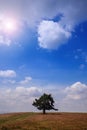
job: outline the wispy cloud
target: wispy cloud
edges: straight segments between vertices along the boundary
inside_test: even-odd
[[[79,68],[82,70],[85,68],[85,64],[80,64]]]
[[[11,78],[16,77],[16,72],[13,70],[0,70],[0,77],[7,78]]]
[[[25,79],[19,82],[21,85],[25,85],[29,83],[32,79],[32,77],[25,77]]]
[[[86,68],[87,64],[87,52],[81,49],[77,49],[74,53],[75,57],[74,55],[74,59],[79,63],[79,69],[84,70],[82,69]]]
[[[7,37],[3,35],[0,35],[0,45],[5,45],[10,46],[11,43],[11,39],[10,39]]]

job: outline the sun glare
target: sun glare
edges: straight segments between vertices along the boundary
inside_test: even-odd
[[[8,30],[14,30],[14,24],[12,22],[8,22],[6,23],[5,24],[5,28]]]
[[[16,22],[14,20],[8,19],[9,20],[5,20],[3,23],[3,28],[4,32],[11,33],[15,31],[17,26],[16,27]]]

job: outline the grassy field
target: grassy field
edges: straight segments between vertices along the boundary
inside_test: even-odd
[[[83,113],[50,113],[45,115],[38,113],[14,113],[10,114],[1,114],[0,117],[0,130],[87,130],[87,114]]]

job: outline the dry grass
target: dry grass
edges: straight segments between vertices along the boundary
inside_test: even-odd
[[[45,115],[38,113],[14,113],[10,114],[1,114],[0,117],[0,130],[87,130],[87,114],[85,113],[50,113]]]

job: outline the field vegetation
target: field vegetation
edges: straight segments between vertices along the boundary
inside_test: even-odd
[[[0,130],[87,130],[87,113],[49,113],[44,115],[41,113],[11,113],[9,114],[1,114],[0,117]]]

